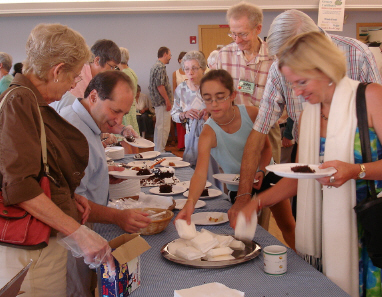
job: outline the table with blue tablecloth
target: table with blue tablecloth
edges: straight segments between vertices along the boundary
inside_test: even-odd
[[[161,255],[160,250],[164,245],[179,237],[172,221],[164,231],[156,235],[142,236],[150,245],[151,249],[147,251],[141,256],[142,264],[141,268],[142,282],[140,287],[131,294],[132,297],[169,297],[174,296],[174,290],[187,288],[213,282],[219,282],[231,288],[245,292],[245,297],[282,296],[334,296],[339,297],[348,295],[321,273],[307,263],[292,250],[288,248],[287,271],[285,275],[276,277],[268,275],[263,271],[263,259],[262,254],[250,261],[226,268],[213,269],[209,268],[202,269],[189,267],[174,263],[166,259]],[[231,205],[227,195],[223,194],[215,198],[205,199],[206,206],[195,210],[195,212],[210,211],[220,211],[227,212]],[[269,245],[281,245],[283,244],[261,227],[258,225],[254,240],[263,248]],[[95,224],[95,230],[109,241],[125,232],[115,225]],[[227,222],[222,224],[209,226],[197,226],[198,232],[203,228],[219,234],[233,235],[234,231]],[[175,175],[183,182],[191,179],[193,171],[189,166],[182,168],[176,168]],[[126,155],[124,159],[116,161],[126,163],[134,160],[132,155]],[[182,194],[173,196],[174,199],[185,198]],[[143,187],[142,192],[148,193],[149,187]],[[168,152],[159,157],[174,156]],[[176,216],[178,211],[174,210]]]

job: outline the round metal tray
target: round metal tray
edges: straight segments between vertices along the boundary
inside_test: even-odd
[[[253,241],[243,241],[245,244],[245,250],[234,250],[232,255],[236,259],[221,261],[217,261],[195,260],[186,260],[178,257],[168,251],[168,245],[174,241],[171,241],[163,246],[161,249],[161,253],[163,257],[170,261],[187,266],[198,268],[222,268],[231,266],[246,262],[255,258],[261,253],[261,246],[257,243]]]

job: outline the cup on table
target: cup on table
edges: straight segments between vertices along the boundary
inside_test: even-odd
[[[264,248],[263,250],[264,266],[264,272],[270,275],[277,276],[285,274],[287,270],[287,248],[283,246],[276,245],[272,245]]]

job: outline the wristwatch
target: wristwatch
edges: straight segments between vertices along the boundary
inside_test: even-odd
[[[360,179],[363,179],[366,175],[366,169],[364,165],[365,164],[360,164],[360,168],[361,170],[358,175],[359,180]]]

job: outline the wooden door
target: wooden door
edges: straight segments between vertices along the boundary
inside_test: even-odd
[[[217,47],[221,45],[224,46],[232,42],[232,38],[227,35],[230,31],[228,25],[198,25],[199,37],[199,50],[203,52],[206,58],[207,58],[212,51],[217,49]]]

